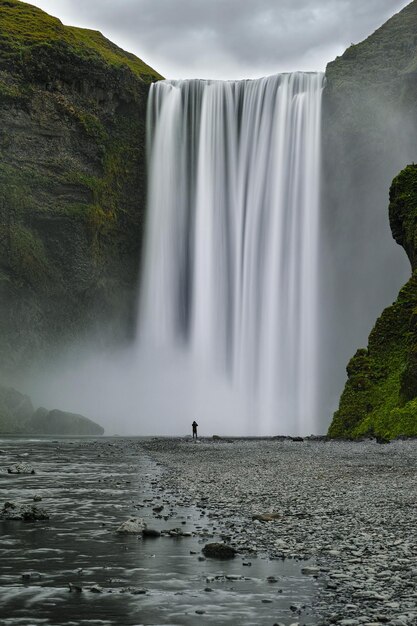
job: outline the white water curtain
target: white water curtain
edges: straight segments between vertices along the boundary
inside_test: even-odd
[[[236,393],[244,397],[254,422],[253,432],[265,434],[290,433],[310,434],[316,428],[317,356],[320,146],[321,100],[323,73],[292,73],[250,81],[228,82],[195,80],[159,82],[151,86],[148,114],[149,188],[146,240],[139,319],[139,342],[158,349],[168,347],[188,352],[196,364],[205,363],[229,380]]]

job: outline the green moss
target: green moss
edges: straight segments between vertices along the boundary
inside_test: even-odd
[[[416,426],[417,420],[417,400],[409,401],[403,408],[395,408],[381,419],[379,425],[379,432],[383,437],[390,438],[401,436],[417,436],[417,430]]]
[[[358,44],[350,46],[343,55],[327,66],[326,74],[333,89],[338,90],[342,87],[351,87],[368,89],[370,85],[380,86],[387,98],[387,83],[396,77],[409,72],[413,72],[417,66],[416,40],[417,24],[417,2],[411,2],[411,4],[395,15],[365,40]],[[393,90],[396,86],[392,84]]]
[[[18,224],[14,224],[10,228],[9,236],[10,240],[9,249],[9,262],[16,281],[26,285],[35,285],[39,288],[42,284],[46,285],[51,275],[50,267],[48,261],[42,241],[30,230]]]
[[[359,349],[347,366],[348,379],[340,401],[339,409],[335,414],[328,433],[330,437],[339,438],[343,437],[354,438],[373,435],[388,439],[403,435],[408,436],[417,434],[417,268],[410,279],[401,290],[395,303],[386,309],[376,323],[369,337],[368,349]],[[416,258],[417,240],[415,236],[417,231],[417,166],[409,166],[394,179],[390,193],[390,219],[394,237],[404,246],[411,260]]]
[[[145,63],[133,55],[123,50],[108,40],[99,32],[86,29],[65,26],[57,19],[35,7],[17,0],[0,0],[0,47],[9,58],[13,58],[25,62],[30,54],[40,48],[61,46],[66,45],[76,56],[89,60],[99,60],[108,65],[118,68],[125,67],[146,82],[151,82],[163,78]]]
[[[390,204],[389,209],[390,223],[393,235],[398,244],[403,246],[410,260],[413,269],[417,268],[417,165],[408,165],[394,180],[390,192]]]
[[[19,87],[19,86],[13,83],[8,82],[0,78],[0,102],[14,101],[24,99],[26,98],[26,96]]]

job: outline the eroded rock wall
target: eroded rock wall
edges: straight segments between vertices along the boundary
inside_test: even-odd
[[[358,438],[364,436],[374,436],[389,439],[399,436],[417,436],[417,225],[417,165],[409,165],[395,178],[391,186],[389,212],[391,229],[395,239],[406,251],[412,267],[412,276],[400,292],[396,301],[381,314],[370,335],[367,349],[358,350],[347,366],[348,379],[340,401],[339,410],[335,413],[328,435],[335,438]]]
[[[0,0],[0,372],[10,374],[68,342],[98,333],[100,342],[125,340],[133,327],[146,190],[145,137],[146,103],[149,83],[161,77],[134,56],[119,49],[97,32],[63,26],[60,21],[29,5],[11,0]]]

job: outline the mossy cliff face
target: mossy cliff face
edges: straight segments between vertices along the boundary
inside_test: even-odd
[[[120,340],[126,333],[134,313],[140,241],[143,228],[146,186],[145,149],[145,116],[149,83],[162,78],[143,62],[114,45],[97,32],[63,26],[60,21],[29,5],[13,0],[0,0],[0,371],[14,371],[58,344],[92,331],[95,326],[111,325],[113,337]]]
[[[394,176],[409,163],[417,160],[417,1],[414,1],[364,41],[347,49],[345,53],[327,66],[323,103],[324,211],[322,223],[322,246],[325,269],[322,282],[323,325],[326,330],[325,350],[328,345],[328,354],[323,357],[324,368],[323,377],[329,387],[322,395],[333,397],[334,390],[343,387],[344,369],[335,367],[335,363],[346,363],[354,345],[365,340],[374,321],[384,306],[394,298],[408,274],[407,260],[392,240],[385,209],[389,187]],[[330,406],[324,408],[327,415],[331,410]]]
[[[328,435],[335,438],[344,437],[355,438],[372,435],[390,439],[399,435],[417,436],[417,165],[409,165],[394,180],[391,187],[389,213],[392,232],[395,239],[406,251],[411,263],[413,272],[411,278],[401,290],[395,303],[386,309],[376,323],[369,337],[368,348],[358,350],[347,366],[348,380],[341,398],[339,409],[335,414]]]

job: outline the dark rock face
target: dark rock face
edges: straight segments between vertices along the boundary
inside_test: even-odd
[[[71,413],[58,410],[54,410],[48,411],[43,408],[38,409],[27,423],[25,428],[27,432],[35,434],[58,435],[90,436],[101,435],[104,433],[104,428],[91,420],[81,415]]]
[[[12,388],[0,386],[0,432],[18,432],[26,421],[32,416],[34,410],[30,398]]]
[[[138,59],[114,45],[97,32],[63,26],[60,21],[29,5],[13,0],[0,0],[0,371],[14,371],[49,352],[49,348],[111,324],[113,338],[119,341],[127,337],[135,314],[135,297],[145,203],[145,116],[149,83],[162,77]]]
[[[364,41],[351,47],[327,67],[323,101],[324,213],[323,220],[323,256],[331,259],[322,283],[325,287],[321,296],[324,301],[323,326],[326,330],[326,345],[330,346],[327,356],[323,355],[323,380],[328,381],[328,391],[324,395],[332,395],[343,383],[343,372],[335,367],[334,352],[347,361],[358,336],[366,337],[372,324],[381,311],[393,298],[408,275],[408,269],[404,257],[392,242],[385,209],[388,189],[394,176],[408,164],[417,160],[417,72],[416,34],[417,30],[417,1],[413,1]],[[391,224],[395,239],[403,234],[393,220]],[[416,260],[411,259],[414,268]]]
[[[411,278],[401,290],[395,303],[385,310],[377,321],[370,335],[367,349],[358,350],[347,366],[348,380],[341,398],[339,409],[335,414],[329,430],[329,437],[359,438],[365,436],[376,436],[379,441],[386,441],[398,436],[417,436],[417,269],[414,262],[417,257],[417,165],[409,165],[393,181],[390,192],[390,222],[394,238],[404,247],[410,260],[413,271]]]
[[[62,435],[87,436],[103,435],[104,431],[102,427],[84,416],[58,410],[50,411],[42,407],[35,411],[29,397],[11,388],[0,386],[0,433],[21,434]],[[19,464],[8,473],[24,473],[25,464]]]

